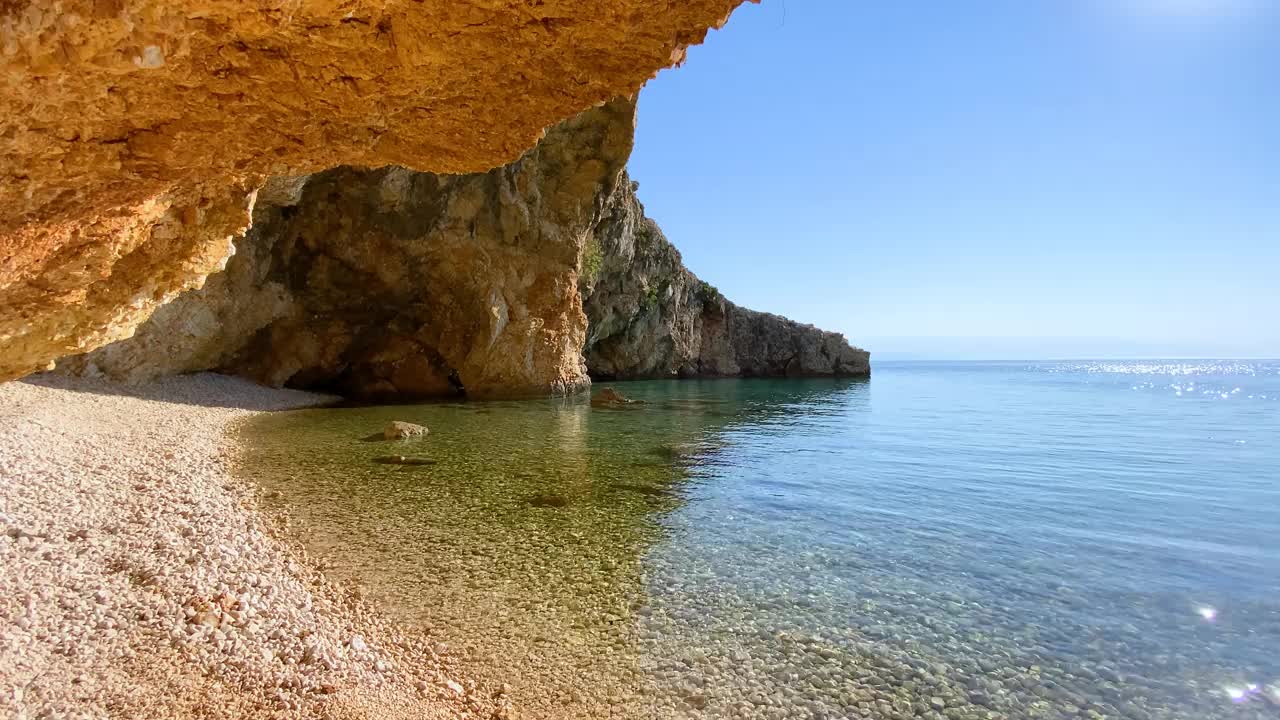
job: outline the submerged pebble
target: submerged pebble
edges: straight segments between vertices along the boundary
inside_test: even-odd
[[[389,464],[405,466],[424,466],[433,465],[438,462],[432,459],[405,456],[401,455],[392,455],[390,456],[381,456],[373,458],[373,462],[380,464]]]

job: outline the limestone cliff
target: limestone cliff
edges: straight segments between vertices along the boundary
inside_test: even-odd
[[[187,292],[160,306],[128,339],[114,342],[88,354],[66,357],[56,363],[60,371],[81,375],[108,375],[111,379],[133,384],[159,377],[218,368],[271,322],[290,313],[296,305],[291,291],[273,271],[272,256],[275,238],[283,220],[284,209],[298,205],[309,176],[276,178],[259,191],[253,213],[253,227],[244,238],[236,239],[234,253],[222,272],[212,273],[202,287]]]
[[[125,336],[175,294],[196,286],[226,261],[232,243],[248,226],[255,192],[270,177],[310,174],[343,164],[373,167],[395,164],[419,170],[456,173],[484,171],[512,160],[534,144],[546,126],[612,97],[635,92],[656,70],[680,62],[685,48],[722,23],[739,0],[602,0],[483,0],[465,3],[430,0],[0,0],[0,380],[20,376],[67,354],[90,349]]]
[[[850,346],[843,336],[775,315],[744,309],[725,299],[714,287],[700,280],[684,267],[680,254],[653,221],[646,217],[633,183],[624,178],[608,201],[604,218],[595,229],[580,280],[589,329],[584,355],[592,376],[603,378],[753,376],[852,376],[869,374],[869,353]]]
[[[186,294],[159,311],[133,338],[59,364],[66,371],[134,381],[175,372],[216,369],[243,374],[267,384],[326,389],[361,397],[446,395],[464,389],[473,396],[568,392],[589,383],[580,352],[587,330],[576,282],[582,252],[608,198],[613,196],[632,146],[635,102],[620,98],[556,126],[537,147],[510,165],[485,173],[454,176],[416,172],[396,167],[369,170],[339,168],[309,177],[297,197],[276,191],[255,210],[254,226],[224,272],[211,277],[205,288]]]
[[[267,384],[326,389],[356,396],[508,395],[571,391],[588,383],[583,347],[592,373],[607,376],[865,374],[867,354],[850,349],[840,336],[732,305],[684,270],[678,253],[644,214],[623,168],[631,150],[635,102],[620,98],[556,126],[536,148],[511,165],[485,173],[451,177],[396,168],[369,170],[342,167],[308,177],[274,181],[260,192],[251,229],[223,272],[160,309],[129,339],[59,363],[61,371],[138,381],[165,374],[214,369],[246,375]]]

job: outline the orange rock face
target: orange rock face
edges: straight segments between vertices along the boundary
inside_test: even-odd
[[[126,336],[160,304],[219,268],[248,223],[253,191],[271,176],[304,174],[341,164],[376,166],[392,164],[436,172],[475,172],[507,163],[535,143],[547,125],[614,96],[633,92],[656,71],[681,60],[684,48],[724,21],[739,0],[608,0],[591,4],[577,0],[278,0],[0,0],[0,379],[20,376],[65,355]]]

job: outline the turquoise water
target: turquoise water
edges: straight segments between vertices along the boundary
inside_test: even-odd
[[[326,410],[266,416],[247,429],[246,467],[258,469],[309,529],[303,540],[334,559],[338,574],[369,583],[380,600],[463,646],[483,677],[515,677],[536,717],[983,718],[993,717],[1280,718],[1280,362],[1153,361],[1081,363],[880,363],[870,381],[667,381],[612,384],[645,404],[609,411],[571,400]],[[392,417],[430,424],[431,438],[405,452],[437,460],[423,472],[368,463],[389,446],[348,440]],[[450,549],[445,562],[432,548],[444,541]]]

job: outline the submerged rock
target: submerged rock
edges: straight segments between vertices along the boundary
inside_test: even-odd
[[[383,434],[384,438],[390,440],[396,440],[409,438],[423,436],[429,433],[429,429],[424,426],[402,421],[391,421],[384,427]]]
[[[570,503],[568,498],[559,494],[544,493],[531,496],[526,501],[528,505],[541,508],[560,508],[567,507]]]
[[[637,401],[627,398],[613,388],[604,388],[595,393],[591,399],[591,405],[598,407],[619,407],[634,404],[638,404],[642,401]]]
[[[655,446],[652,450],[653,454],[672,462],[681,461],[695,457],[701,451],[697,446],[686,444],[678,444],[665,443]]]

